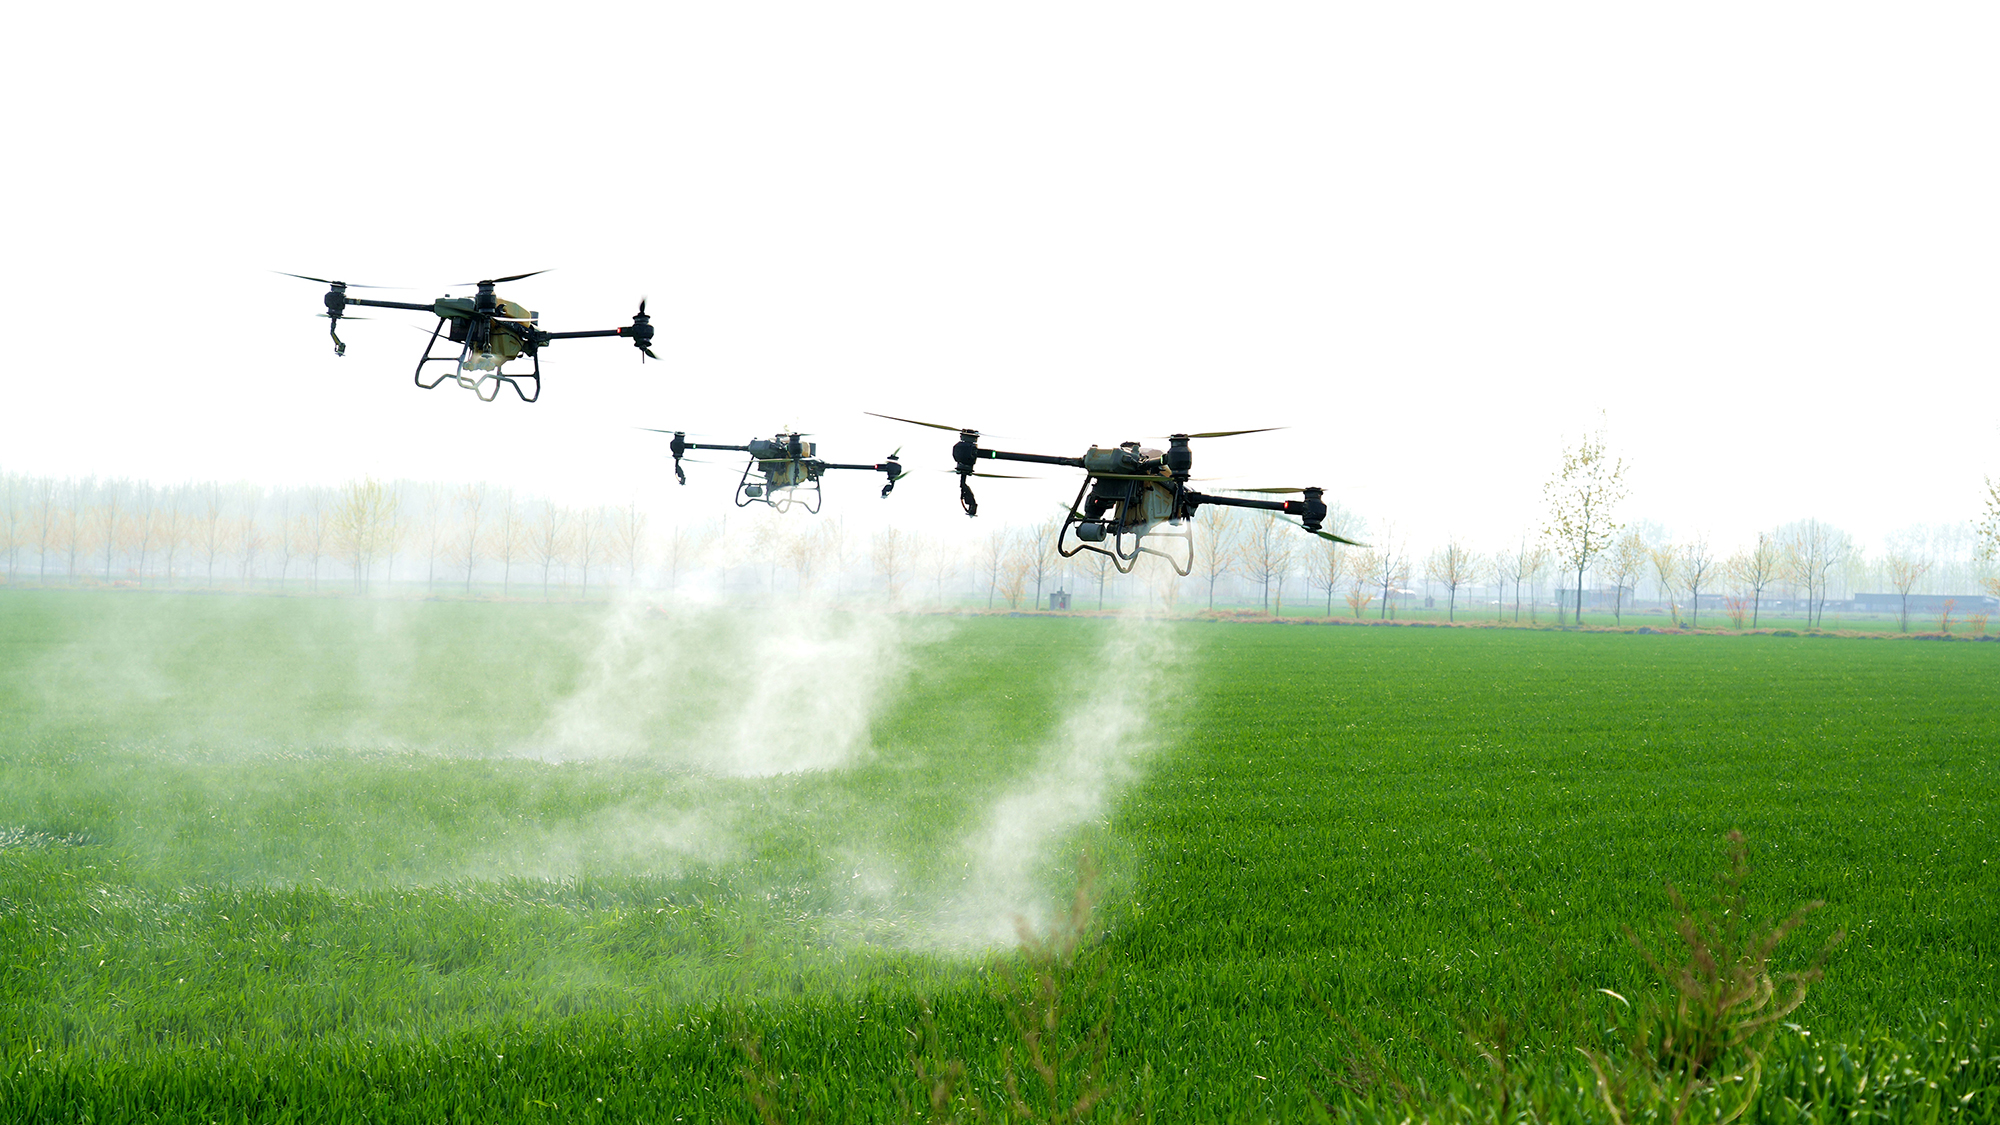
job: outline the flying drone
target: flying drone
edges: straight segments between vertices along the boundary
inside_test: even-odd
[[[429,312],[438,320],[415,371],[415,384],[431,390],[450,377],[484,401],[493,401],[503,383],[512,386],[524,402],[536,402],[540,392],[539,350],[559,338],[629,337],[645,358],[659,358],[649,348],[654,332],[642,298],[631,325],[612,329],[551,333],[538,327],[538,314],[495,294],[496,285],[525,279],[547,270],[477,281],[475,294],[468,297],[443,296],[426,305],[347,296],[348,288],[382,288],[292,274],[284,275],[329,285],[323,300],[337,357],[347,350],[336,331],[348,305]],[[532,372],[506,372],[504,364],[525,355],[533,362]],[[446,371],[425,382],[427,364],[448,364]],[[440,336],[459,349],[434,355]],[[534,383],[532,395],[523,389],[522,380]]]
[[[844,464],[827,462],[816,457],[816,443],[804,441],[805,434],[781,432],[769,440],[753,439],[745,445],[733,445],[687,442],[684,432],[641,427],[651,432],[670,433],[675,475],[683,486],[687,481],[680,461],[687,450],[700,450],[744,452],[750,456],[736,490],[735,503],[740,508],[761,500],[783,514],[796,504],[815,514],[821,509],[820,479],[827,470],[858,470],[884,472],[887,478],[880,495],[886,499],[906,472],[899,460],[900,450],[890,454],[883,464]],[[751,481],[753,471],[761,477],[761,481]]]
[[[959,479],[960,503],[967,516],[977,516],[977,501],[968,482],[971,476],[1009,478],[1008,474],[982,473],[975,467],[984,459],[1082,468],[1087,475],[1058,532],[1058,551],[1065,559],[1085,550],[1109,556],[1119,571],[1128,574],[1143,553],[1160,556],[1183,577],[1191,573],[1193,562],[1192,516],[1202,504],[1272,511],[1295,517],[1302,529],[1329,541],[1358,546],[1354,541],[1321,529],[1328,512],[1322,487],[1234,489],[1235,492],[1302,495],[1300,500],[1271,500],[1207,494],[1191,490],[1192,441],[1266,431],[1257,429],[1169,435],[1167,451],[1142,447],[1136,440],[1111,447],[1093,446],[1081,457],[1011,452],[979,448],[979,430],[869,413],[877,417],[959,433],[952,451]],[[1148,538],[1170,538],[1186,543],[1184,559],[1145,544]]]

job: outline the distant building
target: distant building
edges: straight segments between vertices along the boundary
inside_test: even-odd
[[[1070,595],[1067,591],[1060,588],[1050,593],[1048,609],[1065,611],[1069,610]]]
[[[1631,587],[1600,587],[1584,590],[1584,609],[1612,609],[1621,604],[1627,607],[1634,605],[1635,589]],[[1566,609],[1575,609],[1577,590],[1570,588],[1558,588],[1555,592],[1558,607]]]
[[[1902,594],[1891,593],[1857,593],[1852,600],[1852,608],[1858,612],[1899,614],[1906,608],[1910,613],[1933,614],[1944,611],[1947,602],[1953,602],[1955,612],[1964,613],[1992,612],[2000,609],[2000,599],[1982,594],[1910,594],[1906,600]]]

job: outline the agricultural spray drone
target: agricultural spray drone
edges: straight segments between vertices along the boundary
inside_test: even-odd
[[[796,504],[816,515],[821,505],[820,479],[827,470],[858,470],[883,472],[887,478],[880,495],[886,499],[906,472],[899,460],[900,450],[890,454],[882,464],[845,464],[828,462],[816,457],[816,443],[804,441],[806,434],[779,432],[771,440],[754,439],[743,445],[686,442],[684,432],[641,427],[651,432],[670,434],[675,475],[682,486],[687,482],[680,462],[687,450],[731,451],[748,453],[750,458],[737,485],[735,501],[739,508],[761,500],[783,514]],[[762,478],[754,483],[750,478],[753,472]]]
[[[1058,531],[1058,551],[1065,559],[1086,550],[1109,556],[1119,572],[1129,572],[1143,553],[1163,557],[1182,577],[1191,573],[1193,561],[1192,515],[1203,504],[1266,510],[1296,517],[1298,526],[1324,539],[1357,546],[1353,541],[1321,529],[1328,512],[1319,487],[1239,489],[1235,492],[1302,495],[1303,499],[1282,501],[1205,494],[1188,488],[1193,460],[1190,441],[1265,431],[1247,430],[1169,435],[1167,451],[1142,447],[1136,440],[1111,447],[1092,446],[1080,457],[1010,452],[979,448],[979,430],[874,414],[885,419],[959,432],[952,452],[959,481],[960,504],[968,516],[977,516],[977,501],[968,482],[971,476],[1022,479],[976,470],[980,460],[1000,460],[1080,468],[1087,474]],[[1176,539],[1186,544],[1183,559],[1145,544],[1148,537]]]
[[[487,402],[496,398],[502,383],[512,386],[526,403],[538,400],[540,389],[539,350],[553,340],[592,337],[623,337],[631,339],[644,358],[659,358],[649,349],[654,333],[642,299],[629,327],[571,332],[546,332],[537,325],[538,314],[495,294],[496,285],[522,280],[545,270],[463,284],[476,286],[474,295],[462,297],[445,296],[426,304],[349,297],[348,288],[382,288],[291,274],[284,275],[329,285],[323,300],[337,357],[347,350],[336,331],[348,305],[428,312],[438,318],[413,379],[418,387],[431,390],[449,378]],[[533,362],[532,372],[507,372],[503,365],[524,355]],[[460,346],[457,353],[432,354],[440,336]],[[425,367],[434,363],[448,365],[444,372],[425,382]],[[533,382],[533,394],[523,390],[522,380]]]

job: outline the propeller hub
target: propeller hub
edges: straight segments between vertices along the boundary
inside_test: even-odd
[[[1301,522],[1306,531],[1315,532],[1319,531],[1328,513],[1327,507],[1323,501],[1324,489],[1317,487],[1308,487],[1302,490],[1304,498],[1302,502]]]
[[[629,333],[635,345],[642,353],[650,354],[650,345],[654,336],[654,330],[650,322],[650,318],[646,311],[646,300],[642,297],[637,312],[633,318]]]
[[[961,432],[959,441],[953,445],[952,453],[958,472],[962,474],[973,472],[977,462],[979,451],[977,445],[978,431],[965,430]]]

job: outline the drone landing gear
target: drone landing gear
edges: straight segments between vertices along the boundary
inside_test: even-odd
[[[788,512],[793,506],[803,507],[810,514],[819,514],[822,501],[819,478],[811,477],[806,484],[775,487],[767,483],[750,481],[749,477],[757,463],[754,459],[747,465],[737,487],[735,498],[736,507],[743,508],[754,502],[764,502],[780,514]]]
[[[1141,555],[1150,554],[1162,558],[1183,578],[1192,572],[1193,558],[1192,529],[1139,531],[1129,530],[1122,527],[1105,527],[1111,532],[1109,549],[1085,541],[1071,530],[1085,524],[1106,525],[1107,521],[1089,521],[1072,512],[1059,533],[1058,550],[1061,557],[1070,558],[1086,550],[1110,557],[1115,568],[1121,573],[1129,574],[1135,567]],[[1153,538],[1164,538],[1182,541],[1185,545],[1184,559],[1147,545],[1144,541]]]
[[[538,349],[529,350],[534,366],[533,372],[516,374],[504,373],[498,367],[469,376],[465,364],[472,356],[470,342],[465,343],[457,354],[433,355],[434,347],[448,322],[441,318],[427,343],[425,353],[416,367],[414,381],[418,388],[433,390],[447,380],[453,380],[460,386],[473,391],[481,401],[490,402],[496,398],[502,384],[510,385],[524,402],[532,403],[538,400],[540,391],[539,358]],[[432,363],[449,364],[451,369],[428,382],[424,380],[425,366]],[[532,381],[533,385],[532,395],[523,389],[522,380]]]
[[[1176,530],[1132,530],[1120,518],[1124,509],[1092,519],[1078,509],[1091,484],[1088,478],[1067,513],[1058,534],[1058,553],[1068,559],[1085,550],[1109,556],[1115,568],[1122,574],[1129,574],[1144,553],[1163,558],[1182,578],[1191,574],[1194,558],[1192,521],[1181,521]],[[1172,554],[1144,545],[1148,537],[1178,540],[1185,543],[1185,561]],[[1086,539],[1085,526],[1094,529],[1095,540]],[[1110,541],[1109,549],[1092,543]]]

